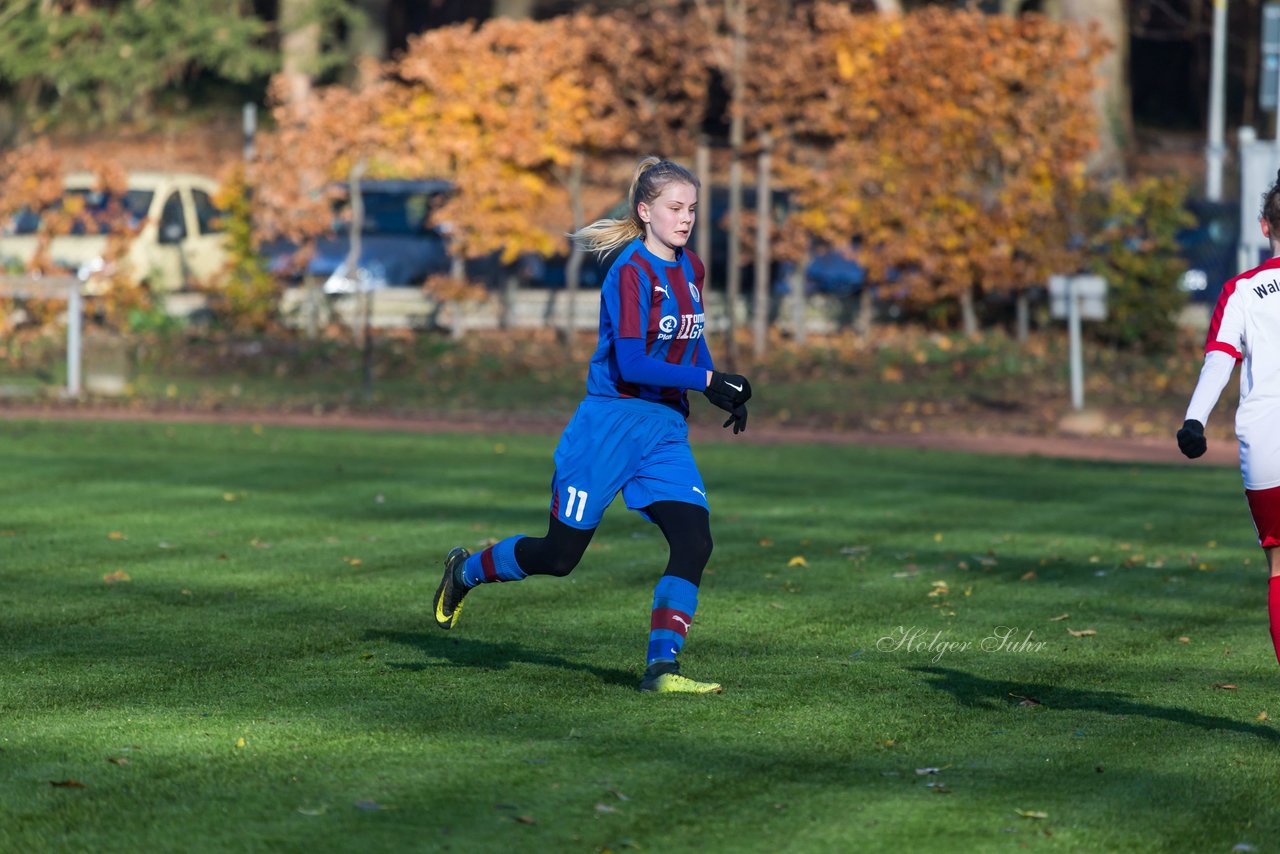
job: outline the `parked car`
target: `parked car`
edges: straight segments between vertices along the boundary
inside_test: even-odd
[[[97,177],[86,172],[68,174],[64,180],[65,192],[58,209],[74,196],[86,212],[71,233],[53,238],[49,254],[56,264],[81,276],[90,292],[106,271],[104,256],[107,240],[105,214],[117,202],[126,214],[129,227],[139,229],[122,261],[134,281],[146,282],[156,291],[177,291],[214,278],[227,261],[223,214],[212,202],[219,185],[207,176],[185,173],[138,172],[127,175],[127,191],[117,199],[97,189]],[[25,209],[0,226],[0,261],[5,266],[24,268],[36,251],[42,214]]]
[[[312,277],[324,280],[324,291],[334,294],[396,286],[420,286],[430,275],[448,272],[451,264],[445,235],[440,228],[430,223],[431,212],[444,201],[452,187],[444,180],[373,180],[361,182],[361,196],[364,210],[357,270],[354,276],[349,275],[346,266],[351,251],[349,199],[342,198],[334,205],[332,229],[316,240],[310,259],[304,266],[296,261],[297,246],[287,241],[272,241],[263,247],[271,271],[287,277]]]
[[[1188,210],[1196,217],[1196,224],[1178,232],[1176,237],[1182,257],[1188,266],[1179,281],[1179,288],[1187,293],[1192,302],[1215,304],[1225,282],[1237,272],[1237,253],[1240,234],[1239,201],[1213,202],[1205,200],[1192,200],[1187,203]]]

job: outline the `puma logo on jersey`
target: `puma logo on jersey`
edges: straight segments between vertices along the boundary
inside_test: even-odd
[[[654,291],[658,292],[663,294],[665,298],[670,298],[670,294],[667,288],[663,286],[659,285],[654,285]]]

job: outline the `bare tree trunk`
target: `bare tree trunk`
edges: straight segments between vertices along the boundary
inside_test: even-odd
[[[767,344],[770,303],[770,288],[772,200],[771,178],[772,164],[772,140],[768,132],[762,132],[759,139],[761,149],[758,160],[758,173],[757,184],[755,268],[753,306],[753,333],[754,355],[758,359],[764,356]]]
[[[1017,293],[1015,302],[1016,316],[1016,325],[1015,334],[1017,342],[1024,343],[1029,339],[1030,323],[1030,313],[1029,298],[1026,290],[1021,290]]]
[[[872,331],[873,324],[874,302],[872,289],[865,281],[859,296],[859,306],[855,329],[856,333],[864,337],[869,337]]]
[[[361,359],[362,371],[361,394],[366,403],[373,398],[373,346],[372,323],[374,293],[372,289],[372,279],[362,282],[360,276],[360,258],[362,250],[362,237],[365,214],[361,181],[367,167],[366,161],[362,158],[352,167],[349,177],[349,185],[351,218],[349,234],[350,245],[346,261],[346,277],[353,285],[359,309],[358,318],[358,332],[362,355]]]
[[[802,348],[805,344],[807,339],[807,295],[805,287],[805,272],[811,260],[807,249],[790,273],[788,278],[789,288],[792,299],[792,314],[795,343]]]
[[[959,303],[961,312],[962,326],[963,331],[966,336],[977,336],[979,328],[972,286],[965,289],[959,296]]]
[[[1045,5],[1048,16],[1084,26],[1096,22],[1101,32],[1112,44],[1112,48],[1099,62],[1097,72],[1103,83],[1093,91],[1093,101],[1098,120],[1099,148],[1090,156],[1089,167],[1092,173],[1105,175],[1121,175],[1125,173],[1124,153],[1132,141],[1133,125],[1128,73],[1129,45],[1128,7],[1124,0],[1051,0]]]
[[[363,14],[361,22],[352,32],[348,40],[357,61],[357,87],[362,88],[376,81],[378,65],[388,58],[388,35],[387,26],[390,0],[360,0],[359,5]]]
[[[712,253],[711,246],[714,223],[712,218],[713,202],[713,179],[710,158],[710,145],[705,135],[700,135],[698,140],[695,152],[695,172],[702,186],[702,192],[700,200],[700,208],[705,217],[705,225],[696,226],[696,252],[704,267],[704,280],[703,285],[704,293],[709,289],[712,278]]]
[[[536,4],[536,0],[494,0],[492,13],[493,17],[501,17],[517,19],[528,19],[532,17]]]
[[[1260,55],[1260,39],[1254,38],[1247,38],[1244,43],[1243,106],[1241,126],[1252,126],[1255,120],[1255,111],[1258,87],[1258,79],[1261,62]],[[1257,3],[1250,2],[1246,5],[1252,11],[1257,9]]]
[[[567,356],[572,360],[576,333],[576,296],[580,282],[580,275],[583,262],[583,250],[576,241],[572,241],[570,255],[566,265],[566,288],[567,306],[563,340]],[[568,183],[572,222],[571,230],[575,233],[586,224],[582,195],[583,189],[584,156],[581,151],[575,151],[571,165]]]
[[[738,361],[736,309],[741,289],[741,243],[740,238],[742,203],[742,150],[744,146],[745,121],[742,108],[745,96],[746,34],[746,11],[745,0],[731,0],[728,4],[733,29],[731,75],[731,99],[729,201],[728,247],[726,277],[726,297],[728,304],[728,326],[727,359],[729,368],[733,369]]]
[[[520,283],[519,268],[519,260],[504,272],[500,299],[499,329],[506,330],[513,328],[515,315],[515,305]]]
[[[282,75],[286,81],[288,102],[302,110],[310,99],[314,72],[319,54],[320,24],[312,17],[312,0],[280,0],[280,24],[283,35],[281,40],[282,58]]]

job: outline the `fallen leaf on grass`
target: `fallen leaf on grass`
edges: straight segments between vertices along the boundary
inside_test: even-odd
[[[109,540],[120,541],[127,540],[127,536],[120,532],[116,531],[110,531],[107,536]]]
[[[344,557],[343,560],[348,564],[352,566],[359,566],[363,562],[361,558],[353,557]]]
[[[224,501],[229,502],[234,502],[240,499],[237,494],[230,492],[224,492],[222,497]]]
[[[104,583],[109,584],[120,582],[127,582],[131,581],[131,577],[123,570],[118,570],[111,573],[105,574],[103,578]]]
[[[1010,692],[1009,696],[1018,699],[1020,706],[1034,707],[1035,706],[1043,706],[1042,702],[1035,698],[1016,694]]]
[[[1257,715],[1256,720],[1259,721],[1268,721],[1269,719],[1268,713],[1264,710]]]
[[[773,541],[768,538],[763,538],[758,541],[758,544],[762,547],[770,547],[773,545]]]
[[[242,749],[246,747],[246,741],[242,736],[236,740],[235,747],[238,749]]]
[[[129,760],[124,757],[108,757],[107,761],[118,766],[123,766],[129,764]]]
[[[1229,683],[1216,683],[1212,686],[1217,689],[1230,690],[1237,690],[1237,685]]]
[[[60,781],[50,781],[50,785],[54,787],[65,788],[87,788],[86,784],[74,779],[68,779]]]
[[[1022,575],[1019,580],[1026,581],[1034,580],[1038,578],[1037,574],[1034,570],[1030,570]]]
[[[601,803],[596,803],[594,807],[595,811],[601,813],[614,813],[618,812],[617,808]]]
[[[1085,637],[1096,636],[1097,632],[1095,629],[1073,630],[1067,627],[1067,630],[1070,635],[1074,637]]]
[[[949,587],[945,581],[935,581],[930,583],[933,589],[927,594],[930,597],[936,597],[948,595],[950,591]]]
[[[1191,640],[1188,636],[1181,636],[1177,638],[1177,642],[1184,644],[1189,644]]]
[[[808,565],[807,560],[802,556],[794,556],[788,561],[787,566],[790,567],[807,567]]]
[[[519,823],[527,825],[534,825],[537,823],[535,817],[528,815],[522,815],[520,816],[516,816],[514,820]]]
[[[314,817],[324,815],[327,811],[327,807],[323,805],[314,808],[306,807],[299,807],[295,810],[300,814],[305,816]]]
[[[1055,622],[1062,621],[1069,618],[1069,613],[1064,613],[1054,617],[1048,618],[1048,621]]]
[[[1039,820],[1048,818],[1048,813],[1043,811],[1033,810],[1023,810],[1019,809],[1014,811],[1021,817],[1031,819]]]

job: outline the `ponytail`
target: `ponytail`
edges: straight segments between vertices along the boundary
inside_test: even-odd
[[[602,218],[574,232],[570,237],[587,250],[604,256],[634,239],[645,235],[645,223],[639,218],[638,207],[640,203],[651,204],[671,183],[685,183],[697,188],[701,185],[692,172],[676,163],[653,156],[647,156],[638,163],[628,193],[628,215],[624,218]]]

